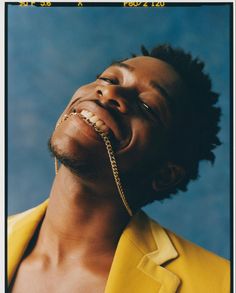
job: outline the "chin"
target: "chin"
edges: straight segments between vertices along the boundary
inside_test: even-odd
[[[54,157],[62,164],[66,167],[73,173],[79,176],[85,178],[93,178],[95,179],[101,170],[101,168],[104,168],[104,160],[103,156],[99,153],[97,149],[89,150],[79,145],[77,140],[66,138],[61,139],[54,136],[54,133],[48,141],[48,148],[50,153]],[[103,164],[103,166],[100,165]]]

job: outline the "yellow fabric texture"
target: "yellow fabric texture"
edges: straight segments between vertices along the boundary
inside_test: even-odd
[[[107,282],[106,286],[105,293],[175,293],[226,293],[230,292],[230,270],[228,261],[188,241],[163,228],[141,211],[132,217],[130,222],[122,234],[117,247]],[[8,224],[8,282],[10,283],[17,269],[26,248],[33,236],[35,231],[45,214],[48,203],[48,199],[40,205],[25,212],[9,217]]]

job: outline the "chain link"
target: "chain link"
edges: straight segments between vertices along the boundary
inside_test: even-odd
[[[110,140],[107,135],[98,128],[96,127],[95,123],[91,122],[79,113],[75,112],[73,112],[68,115],[64,115],[62,119],[57,123],[56,128],[64,121],[68,119],[70,116],[77,115],[87,122],[89,125],[93,126],[96,132],[100,135],[103,140],[107,150],[110,162],[113,175],[119,194],[124,205],[129,215],[132,216],[133,214],[131,209],[126,199],[124,191],[122,186],[117,164],[113,149]],[[55,160],[55,172],[57,175],[58,171],[58,163],[56,158]]]

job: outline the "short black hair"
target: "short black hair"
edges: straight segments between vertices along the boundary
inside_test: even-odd
[[[219,94],[212,91],[212,84],[208,74],[204,73],[204,68],[205,64],[198,58],[193,58],[192,55],[179,48],[174,48],[168,44],[163,44],[153,48],[150,52],[143,46],[141,47],[142,55],[147,56],[154,57],[167,63],[173,67],[175,71],[179,74],[183,81],[187,90],[185,94],[180,98],[181,102],[175,103],[171,100],[171,111],[174,121],[174,125],[170,131],[168,147],[168,159],[172,162],[184,168],[186,174],[183,180],[174,187],[168,190],[160,192],[148,199],[144,204],[150,203],[155,200],[161,200],[169,197],[173,194],[176,194],[179,190],[186,191],[188,183],[192,180],[196,180],[199,176],[199,162],[203,160],[210,161],[213,165],[215,158],[213,151],[221,143],[217,135],[220,129],[219,124],[221,113],[221,109],[215,106],[219,98]]]

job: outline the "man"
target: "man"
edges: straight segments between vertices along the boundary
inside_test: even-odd
[[[49,199],[39,206],[9,219],[9,269],[8,273],[11,292],[99,292],[114,293],[127,292],[131,293],[148,292],[171,293],[175,292],[188,293],[205,293],[229,292],[229,266],[227,261],[183,239],[163,228],[140,211],[141,207],[155,200],[160,200],[185,189],[189,181],[197,178],[199,160],[215,160],[212,151],[220,143],[217,137],[220,110],[214,106],[219,96],[211,91],[210,79],[202,72],[204,64],[179,49],[175,49],[165,44],[153,49],[150,54],[142,47],[143,56],[136,57],[113,63],[95,81],[78,89],[59,119],[49,143],[50,149],[61,165],[53,183]]]

